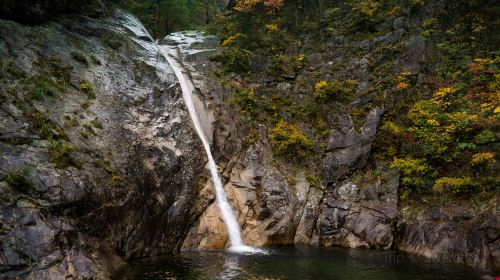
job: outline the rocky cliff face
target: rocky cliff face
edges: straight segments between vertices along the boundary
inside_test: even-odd
[[[0,56],[2,60],[0,122],[0,247],[0,276],[9,278],[19,276],[29,279],[90,278],[104,279],[122,263],[122,258],[149,256],[168,253],[180,248],[184,237],[201,210],[193,206],[200,200],[198,186],[204,181],[203,156],[198,138],[190,126],[190,120],[172,72],[144,27],[132,16],[119,10],[110,10],[96,18],[77,16],[62,18],[42,26],[27,26],[6,20],[0,20]]]
[[[383,108],[377,107],[371,109],[357,129],[349,114],[338,113],[327,142],[327,148],[321,163],[321,181],[314,185],[308,175],[296,168],[301,163],[285,162],[274,155],[266,134],[267,130],[262,126],[258,129],[259,139],[255,144],[245,144],[243,130],[244,125],[226,104],[232,90],[221,85],[219,80],[209,76],[215,65],[203,56],[194,56],[190,54],[211,53],[217,46],[211,37],[206,41],[204,36],[196,33],[186,33],[175,36],[187,36],[202,43],[189,45],[170,38],[170,43],[178,45],[186,66],[191,72],[208,107],[214,114],[214,144],[219,164],[226,183],[225,188],[239,218],[245,242],[252,245],[265,246],[280,244],[304,244],[358,248],[398,249],[438,259],[464,263],[483,268],[498,265],[498,222],[495,199],[481,209],[468,212],[465,219],[461,213],[460,207],[427,209],[398,208],[399,173],[388,168],[388,163],[369,160],[371,148]],[[394,31],[369,41],[359,42],[361,50],[370,44],[363,59],[351,63],[347,70],[361,77],[361,90],[369,85],[366,62],[371,55],[369,49],[386,40],[399,40],[405,34],[408,38],[406,51],[395,59],[395,66],[410,69],[418,76],[421,65],[432,50],[425,50],[425,39],[413,33],[408,25],[412,18],[398,18],[394,23]],[[227,246],[227,236],[217,208],[213,202],[212,186],[207,185],[201,194],[207,198],[196,202],[199,208],[205,209],[184,240],[183,249],[198,248],[219,248]],[[299,76],[297,80],[307,78]]]
[[[0,276],[8,278],[47,279],[52,278],[105,279],[128,258],[158,255],[193,248],[221,248],[227,246],[227,234],[214,201],[213,187],[204,168],[205,160],[201,145],[193,129],[173,74],[151,37],[134,17],[115,9],[95,18],[79,16],[59,19],[46,25],[31,27],[0,19],[0,56],[2,60],[0,83]],[[300,244],[388,249],[395,248],[435,258],[447,258],[481,267],[499,266],[499,257],[497,204],[495,200],[479,209],[463,210],[457,208],[417,209],[398,207],[399,173],[389,169],[387,163],[370,159],[372,145],[384,107],[374,105],[359,122],[341,107],[330,118],[325,153],[316,161],[321,170],[316,177],[299,167],[305,163],[284,160],[274,155],[264,126],[257,127],[255,141],[246,141],[246,125],[227,104],[232,90],[213,75],[215,64],[208,59],[217,49],[219,42],[217,38],[192,32],[169,35],[160,44],[178,45],[180,57],[197,88],[194,99],[205,131],[211,140],[229,198],[238,216],[245,242],[251,245]],[[420,81],[425,78],[419,72],[424,61],[434,54],[416,28],[419,17],[401,17],[394,21],[390,32],[365,41],[348,42],[338,38],[332,38],[341,49],[330,49],[307,58],[314,67],[290,81],[265,81],[280,90],[292,91],[295,83],[309,80],[315,72],[341,61],[346,66],[343,75],[355,75],[360,82],[357,91],[364,93],[357,103],[370,102],[370,67],[388,57],[378,51],[383,44],[404,44],[404,51],[396,55],[392,67],[408,69],[413,79]],[[263,61],[257,68],[270,67]],[[356,56],[345,55],[355,50]]]

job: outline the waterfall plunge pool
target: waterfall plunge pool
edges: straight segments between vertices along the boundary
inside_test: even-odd
[[[402,279],[435,280],[479,279],[483,276],[491,273],[443,260],[432,260],[417,256],[396,251],[386,251],[315,247],[276,247],[266,249],[267,254],[238,254],[223,250],[189,251],[178,255],[140,260],[134,261],[115,275],[115,279],[133,280],[140,279],[150,280],[171,279],[319,279],[351,280],[358,279],[385,280]]]

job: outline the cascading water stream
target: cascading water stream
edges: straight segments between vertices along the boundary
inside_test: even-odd
[[[228,250],[235,252],[259,253],[264,251],[248,246],[246,246],[242,240],[239,225],[229,203],[221,181],[217,171],[217,167],[212,155],[209,143],[203,131],[193,102],[192,95],[194,90],[194,86],[191,80],[187,75],[183,73],[183,66],[178,62],[176,60],[177,55],[175,47],[163,46],[162,44],[159,48],[161,53],[166,59],[168,63],[172,68],[180,84],[184,101],[188,109],[191,119],[193,122],[196,132],[201,140],[208,158],[210,172],[214,183],[216,194],[216,202],[219,208],[229,236],[231,246]]]

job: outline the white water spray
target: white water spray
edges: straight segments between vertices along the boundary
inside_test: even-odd
[[[219,208],[229,236],[231,247],[228,249],[233,252],[250,253],[261,253],[264,251],[248,246],[246,246],[242,240],[239,225],[229,203],[221,181],[217,171],[217,167],[211,152],[209,143],[203,131],[193,102],[192,95],[194,90],[194,86],[191,80],[183,71],[183,67],[176,59],[177,55],[177,51],[175,47],[163,46],[159,46],[161,52],[174,71],[175,74],[180,84],[184,101],[187,107],[195,128],[196,132],[201,140],[208,158],[210,172],[214,183],[216,194],[216,202]]]

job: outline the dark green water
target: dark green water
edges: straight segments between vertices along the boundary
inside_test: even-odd
[[[302,247],[298,248],[276,248],[268,249],[269,255],[241,255],[229,253],[225,251],[195,251],[175,256],[143,260],[133,263],[116,275],[116,279],[244,279],[333,279],[338,280],[353,279],[387,280],[400,279],[444,279],[449,280],[468,279],[481,279],[487,272],[472,269],[468,267],[446,262],[438,262],[415,256],[393,251],[358,250],[333,248]]]

